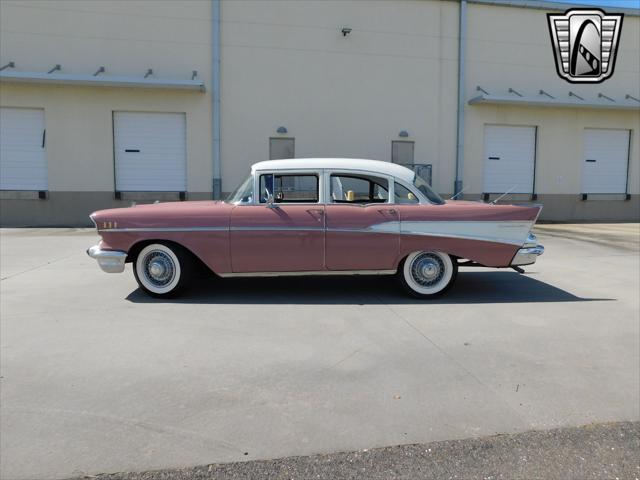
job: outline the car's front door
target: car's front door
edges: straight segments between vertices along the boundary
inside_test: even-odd
[[[391,270],[395,268],[399,251],[399,239],[400,225],[398,212],[394,205],[389,203],[389,179],[357,173],[331,173],[328,183],[329,190],[326,207],[326,265],[328,270]]]
[[[234,273],[320,271],[324,270],[325,226],[325,218],[324,205],[320,204],[320,173],[267,173],[258,172],[258,193],[255,205],[237,205],[231,213],[230,228],[230,241],[232,268]]]

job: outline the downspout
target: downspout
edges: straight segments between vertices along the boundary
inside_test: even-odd
[[[212,0],[212,87],[211,91],[212,99],[212,156],[213,176],[212,185],[213,199],[220,199],[222,194],[220,136],[221,127],[220,126],[220,0]]]
[[[454,195],[459,194],[463,190],[464,154],[464,119],[465,97],[465,75],[467,26],[467,0],[460,0],[459,21],[459,37],[458,60],[458,95],[457,118],[457,137],[456,160],[456,171],[454,187]]]

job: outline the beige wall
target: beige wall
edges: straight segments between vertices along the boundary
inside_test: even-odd
[[[455,176],[457,87],[458,1],[352,0],[334,1],[228,0],[221,1],[221,145],[223,192],[232,190],[254,162],[268,158],[269,138],[283,125],[294,139],[297,157],[335,156],[391,159],[391,142],[405,129],[415,143],[415,162],[433,164],[433,184],[439,192],[451,193]],[[50,200],[3,200],[3,217],[27,218],[33,210],[33,223],[63,224],[75,193],[84,193],[73,218],[85,218],[87,194],[96,193],[90,208],[122,204],[113,200],[113,143],[111,121],[113,111],[186,112],[189,198],[209,197],[212,181],[211,118],[211,0],[180,1],[0,1],[0,65],[15,60],[18,70],[45,71],[59,63],[65,73],[90,74],[103,64],[111,75],[141,76],[152,67],[157,77],[188,79],[196,69],[207,88],[207,93],[171,90],[0,84],[0,106],[45,108]],[[533,125],[539,127],[535,191],[547,197],[553,215],[569,218],[607,218],[607,210],[616,210],[617,218],[633,219],[637,216],[640,169],[640,112],[632,111],[480,105],[466,106],[464,183],[472,197],[482,193],[484,124]],[[601,92],[618,99],[630,94],[640,99],[640,17],[625,16],[615,75],[601,85],[572,85],[557,77],[544,10],[470,4],[468,8],[468,34],[465,99],[474,98],[477,84],[495,94],[506,94],[509,87],[532,96],[542,89],[560,98],[572,91],[591,99]],[[573,205],[580,191],[583,129],[588,127],[629,129],[633,131],[629,190],[636,195],[634,202]],[[353,29],[346,39],[339,31],[344,25]]]
[[[450,191],[455,166],[457,43],[457,4],[453,2],[427,1],[303,1],[224,1],[222,7],[222,132],[223,190],[229,190],[247,173],[249,163],[267,158],[269,136],[276,136],[276,127],[285,125],[295,139],[296,157],[351,157],[391,160],[391,140],[397,140],[399,131],[407,130],[415,144],[415,162],[433,164],[434,184],[439,191]],[[352,33],[345,39],[340,32],[342,26],[352,27]]]
[[[614,76],[602,84],[588,85],[569,84],[557,75],[551,49],[545,10],[541,10],[469,4],[469,11],[466,98],[470,99],[480,94],[475,87],[479,85],[491,93],[505,95],[510,87],[525,95],[536,96],[541,88],[557,98],[568,98],[568,92],[572,91],[587,99],[596,100],[600,92],[620,101],[628,94],[640,99],[640,17],[625,16]],[[609,110],[605,109],[480,105],[466,105],[465,164],[464,181],[471,194],[480,194],[483,190],[484,124],[525,125],[538,127],[536,166],[536,192],[540,194],[570,195],[575,198],[581,191],[583,156],[583,133],[585,128],[627,129],[632,131],[629,177],[630,194],[640,194],[640,110]]]
[[[14,60],[17,70],[43,72],[60,63],[65,74],[93,74],[101,65],[106,67],[106,75],[143,76],[148,68],[152,68],[156,76],[163,78],[189,79],[194,69],[210,88],[211,66],[211,4],[207,1],[160,2],[138,1],[22,1],[2,0],[0,7],[0,65]],[[187,120],[187,187],[190,192],[210,192],[212,175],[211,156],[211,122],[210,93],[169,90],[15,84],[1,83],[0,88],[0,105],[8,107],[29,107],[44,108],[47,133],[47,155],[49,170],[49,190],[66,192],[83,191],[114,192],[112,111],[185,112]]]

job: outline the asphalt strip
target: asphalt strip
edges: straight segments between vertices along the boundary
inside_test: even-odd
[[[351,452],[292,457],[270,460],[260,460],[133,473],[118,473],[79,477],[77,479],[120,480],[190,480],[213,479],[217,480],[260,479],[372,479],[481,479],[485,480],[540,479],[640,479],[640,422],[619,422],[514,434],[504,434],[490,437],[396,446]]]

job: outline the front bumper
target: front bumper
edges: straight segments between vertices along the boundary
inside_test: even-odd
[[[87,254],[92,258],[96,259],[100,267],[104,272],[111,273],[120,273],[124,271],[125,267],[125,263],[127,256],[126,252],[115,250],[102,250],[99,245],[95,245],[87,249]]]

